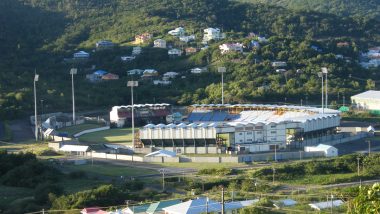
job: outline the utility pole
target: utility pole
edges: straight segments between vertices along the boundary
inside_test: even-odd
[[[128,87],[131,87],[131,96],[132,112],[132,122],[131,120],[132,126],[132,148],[135,149],[135,141],[134,124],[134,103],[133,92],[133,88],[138,86],[138,81],[128,81],[127,84]]]
[[[38,141],[38,124],[37,119],[38,121],[37,116],[37,102],[36,87],[36,83],[39,79],[39,75],[35,73],[34,80],[34,97],[35,113],[35,122],[34,120],[35,124],[35,141]]]
[[[76,122],[75,107],[75,99],[74,84],[74,75],[78,74],[77,73],[77,69],[76,68],[72,68],[70,71],[70,72],[72,79],[72,101],[73,117],[72,115],[73,119],[73,123],[75,126]]]
[[[367,140],[368,144],[368,155],[370,158],[371,152],[371,141],[369,140]]]
[[[275,171],[276,171],[274,167],[275,166],[272,167],[273,177],[272,183],[274,186],[275,178]]]
[[[224,193],[224,187],[222,187],[222,207],[221,214],[225,214],[225,208]]]
[[[361,158],[357,157],[357,173],[359,177],[360,175],[360,159]]]
[[[328,104],[329,106],[328,101],[328,69],[326,67],[322,67],[322,69],[321,69],[323,74],[325,74],[325,85],[326,83],[325,90],[325,97],[326,97],[325,101],[325,105],[328,109]]]
[[[322,95],[321,96],[322,102],[321,100],[322,104],[321,103],[322,111],[323,115],[324,113],[324,87],[323,74],[322,72],[318,72],[318,76],[320,77],[322,81],[321,88]]]
[[[275,143],[274,148],[274,157],[275,155],[274,159],[276,163],[277,161],[277,146]]]
[[[224,73],[226,72],[226,68],[224,67],[218,67],[218,72],[222,74],[222,105],[224,105]]]

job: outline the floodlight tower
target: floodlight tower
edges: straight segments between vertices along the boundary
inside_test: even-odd
[[[328,104],[329,106],[328,101],[328,69],[326,67],[322,67],[321,69],[323,74],[325,74],[325,104],[326,108],[328,108]]]
[[[134,150],[135,146],[135,138],[134,134],[135,136],[134,129],[134,105],[133,92],[133,88],[138,86],[138,81],[128,81],[127,84],[128,87],[131,87],[131,97],[132,113],[132,122],[131,120],[132,126],[132,147]]]
[[[222,74],[222,80],[221,78],[222,84],[222,105],[224,105],[224,73],[226,72],[226,68],[224,67],[218,67],[218,72]]]
[[[74,75],[78,74],[77,73],[77,69],[76,68],[72,68],[70,71],[70,73],[72,77],[72,101],[73,117],[72,115],[73,119],[73,123],[75,126],[76,122],[75,107],[75,100],[74,85]]]
[[[36,88],[36,83],[39,79],[39,75],[35,73],[34,80],[34,97],[35,113],[35,122],[34,120],[35,124],[35,140],[38,141],[38,131],[37,116],[37,103]]]

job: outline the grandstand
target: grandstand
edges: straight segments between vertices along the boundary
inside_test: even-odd
[[[139,130],[141,140],[145,145],[182,147],[189,146],[203,146],[218,145],[222,140],[225,147],[236,148],[243,148],[252,152],[263,151],[267,151],[276,148],[285,148],[291,146],[300,146],[304,140],[319,138],[329,135],[333,135],[337,126],[340,124],[340,116],[338,111],[330,109],[325,109],[303,106],[288,106],[248,104],[238,105],[196,105],[190,106],[190,112],[186,122],[178,125],[172,124],[166,125],[162,124],[156,125],[150,124]]]
[[[163,103],[164,104],[134,104],[134,119],[136,125],[142,125],[148,123],[166,123],[166,118],[171,112],[171,105]],[[126,106],[116,106],[112,107],[110,114],[110,122],[115,124],[118,127],[128,126],[131,124],[132,116],[132,108],[131,104]]]

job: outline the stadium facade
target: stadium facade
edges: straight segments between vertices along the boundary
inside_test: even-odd
[[[166,123],[166,118],[171,112],[171,104],[161,103],[163,104],[134,104],[134,119],[136,125],[143,125],[149,123]],[[118,127],[122,127],[131,125],[132,115],[132,105],[127,105],[125,106],[116,106],[112,107],[110,114],[110,122],[114,124]]]
[[[340,123],[340,118],[339,111],[329,109],[325,109],[303,106],[288,106],[249,104],[238,105],[194,105],[190,107],[190,113],[185,123],[167,125],[161,124],[156,125],[149,124],[140,129],[139,138],[145,147],[166,147],[179,148],[183,147],[183,152],[186,147],[225,147],[232,150],[255,152],[267,151],[291,147],[298,148],[309,146],[302,143],[307,140],[335,134],[336,128]]]

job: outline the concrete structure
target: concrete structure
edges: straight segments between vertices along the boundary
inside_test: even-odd
[[[90,56],[90,54],[84,51],[80,51],[73,54],[74,59],[88,59]]]
[[[166,40],[160,39],[158,39],[154,41],[154,47],[157,48],[166,48]]]
[[[323,144],[319,144],[318,146],[312,146],[304,147],[304,151],[307,152],[322,152],[324,153],[326,157],[334,157],[338,156],[338,149],[332,146]]]
[[[220,51],[221,49],[221,54],[225,54],[231,52],[238,52],[242,53],[243,51],[243,44],[239,43],[226,43],[219,46]]]
[[[171,113],[171,108],[170,104],[161,103],[163,104],[134,104],[134,111],[135,123],[140,125],[144,123],[153,121],[158,122],[166,122],[166,116]],[[122,127],[127,124],[131,123],[132,112],[132,108],[131,104],[126,106],[116,106],[112,107],[110,114],[110,122],[115,123],[117,127]]]
[[[356,109],[363,110],[367,110],[380,111],[380,91],[379,91],[370,90],[353,96],[351,96],[351,100],[352,104]]]
[[[315,138],[332,135],[335,131],[336,127],[340,125],[340,118],[339,111],[329,109],[325,109],[323,114],[321,108],[294,106],[260,105],[253,104],[231,105],[193,105],[187,123],[165,125],[161,124],[155,125],[149,124],[140,130],[140,138],[144,145],[171,146],[176,147],[196,146],[225,146],[234,150],[240,151],[259,152],[290,147],[301,147],[304,141]]]

